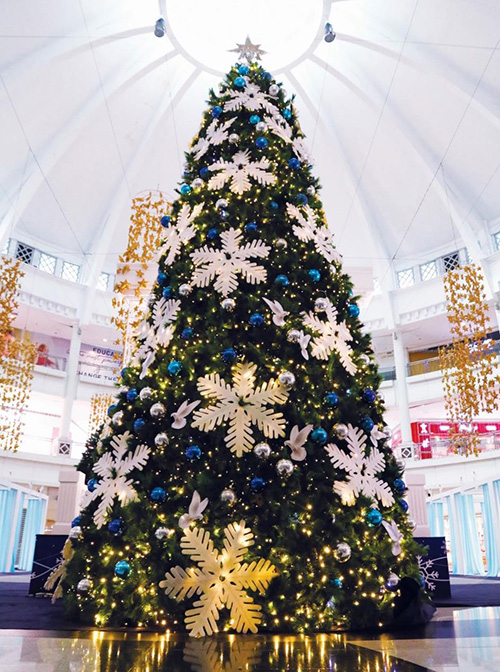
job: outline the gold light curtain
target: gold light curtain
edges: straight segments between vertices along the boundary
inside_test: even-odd
[[[161,216],[169,214],[171,205],[161,192],[148,192],[146,195],[133,199],[127,249],[119,258],[113,301],[115,314],[112,320],[121,336],[114,342],[122,348],[122,366],[126,365],[130,358],[134,334],[146,311],[150,291],[156,272],[156,263],[160,248],[162,227],[160,223]]]
[[[477,455],[480,447],[480,439],[473,427],[473,421],[482,413],[489,413],[498,409],[498,386],[500,382],[500,376],[495,374],[495,362],[497,355],[491,348],[492,344],[487,338],[489,327],[488,310],[482,273],[477,265],[471,264],[467,266],[449,271],[444,277],[444,285],[447,302],[448,320],[450,324],[452,337],[451,345],[440,349],[439,354],[442,371],[446,413],[453,428],[450,432],[451,444],[455,452],[464,455]]]
[[[37,351],[35,344],[25,337],[20,340],[15,338],[12,325],[18,306],[20,283],[23,274],[20,267],[20,261],[0,256],[0,285],[3,289],[0,293],[0,444],[3,449],[16,452],[19,446],[22,435],[23,423],[23,412],[29,400]]]
[[[112,404],[114,399],[113,395],[104,393],[102,394],[96,393],[91,396],[90,403],[89,430],[89,435],[92,435],[99,428],[106,418],[108,407]]]

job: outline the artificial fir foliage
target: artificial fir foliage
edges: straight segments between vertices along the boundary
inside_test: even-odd
[[[186,156],[186,169],[171,214],[162,219],[166,231],[148,315],[138,329],[135,356],[122,374],[115,404],[81,465],[87,477],[88,496],[70,539],[75,553],[67,563],[64,585],[67,611],[85,622],[101,625],[158,625],[199,635],[221,630],[307,632],[391,624],[399,579],[419,576],[401,469],[387,444],[390,433],[383,423],[383,405],[377,393],[380,381],[368,336],[362,333],[357,303],[328,230],[293,101],[260,65],[234,66],[217,94],[212,91],[201,127]]]

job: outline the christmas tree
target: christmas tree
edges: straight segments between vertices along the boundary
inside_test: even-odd
[[[391,624],[401,580],[406,577],[420,580],[400,464],[389,449],[390,430],[383,423],[383,404],[377,392],[380,382],[368,335],[362,333],[357,302],[328,228],[293,101],[259,64],[233,66],[216,95],[212,90],[201,128],[187,153],[184,179],[170,215],[161,219],[165,228],[157,277],[147,315],[138,330],[134,358],[123,371],[116,399],[100,432],[93,437],[81,468],[86,472],[88,492],[81,515],[74,522],[63,584],[68,613],[94,625],[158,625],[200,636],[220,630],[308,632]]]

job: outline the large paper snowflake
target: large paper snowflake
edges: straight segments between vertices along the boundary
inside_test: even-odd
[[[166,255],[164,262],[166,266],[170,266],[179,254],[183,245],[195,236],[196,231],[192,223],[199,215],[203,208],[203,203],[194,206],[192,211],[188,204],[184,204],[179,212],[175,224],[166,229],[163,242],[160,253]]]
[[[334,247],[332,235],[328,227],[322,225],[318,225],[317,219],[317,215],[309,205],[303,206],[303,211],[297,206],[287,203],[287,214],[300,223],[292,227],[294,233],[302,242],[314,242],[317,252],[323,256],[327,262],[332,263],[340,260],[341,257]]]
[[[276,569],[269,560],[261,559],[248,564],[241,562],[248,547],[254,543],[252,530],[245,526],[245,520],[238,523],[230,523],[224,530],[224,549],[221,553],[215,549],[208,531],[201,528],[186,528],[181,543],[182,552],[190,556],[197,565],[186,570],[178,566],[171,569],[159,584],[166,594],[179,601],[197,594],[201,596],[185,614],[185,623],[191,637],[208,636],[217,631],[217,623],[220,611],[224,606],[229,609],[233,626],[237,632],[249,632],[256,633],[262,617],[260,608],[246,592],[249,589],[263,594],[277,573]]]
[[[321,360],[326,360],[333,351],[337,353],[341,363],[347,372],[353,375],[357,371],[357,367],[352,358],[353,354],[352,348],[347,343],[353,339],[344,321],[341,323],[337,323],[337,310],[328,299],[327,301],[326,314],[326,320],[322,320],[314,313],[303,313],[303,324],[319,335],[314,337],[311,344],[311,355]]]
[[[253,83],[247,83],[244,89],[240,91],[233,91],[229,92],[229,100],[224,103],[224,111],[235,111],[243,108],[253,112],[264,109],[272,115],[275,116],[279,115],[279,110],[271,100],[268,94],[264,93],[259,86]]]
[[[220,189],[228,182],[230,182],[229,187],[232,192],[240,195],[249,190],[252,186],[250,178],[253,178],[258,184],[271,185],[275,183],[277,179],[274,174],[267,172],[270,166],[270,161],[266,158],[262,158],[256,162],[251,162],[249,150],[237,152],[233,157],[232,161],[219,160],[208,167],[212,171],[221,171],[211,177],[208,183],[209,189]]]
[[[128,443],[132,435],[127,431],[122,434],[113,437],[111,443],[112,451],[106,453],[93,465],[93,471],[101,477],[93,491],[86,494],[84,502],[84,507],[100,497],[100,501],[93,517],[98,529],[105,524],[107,515],[111,510],[116,497],[123,507],[137,498],[137,494],[133,486],[135,481],[128,476],[135,469],[142,470],[149,457],[150,448],[145,445],[138,445],[133,452],[128,450]]]
[[[394,504],[394,497],[389,484],[376,476],[385,469],[385,458],[381,451],[373,446],[367,455],[365,436],[361,428],[354,428],[349,424],[346,440],[349,452],[346,452],[334,444],[327,444],[325,448],[334,467],[347,471],[347,480],[334,482],[334,489],[341,497],[343,504],[350,506],[354,505],[357,497],[363,495],[371,499],[378,498],[384,506],[388,507]]]
[[[248,260],[253,257],[264,258],[268,256],[271,248],[259,240],[255,240],[240,247],[242,232],[233,227],[219,235],[223,246],[219,249],[205,246],[195,251],[190,255],[196,267],[192,279],[192,285],[203,287],[207,286],[215,277],[214,289],[225,296],[238,288],[237,274],[241,275],[249,284],[257,284],[265,281],[267,277],[267,272],[265,268]]]
[[[221,123],[216,118],[209,126],[204,137],[200,137],[195,145],[193,146],[191,151],[195,154],[195,160],[199,160],[208,150],[211,145],[219,145],[226,141],[229,135],[228,130],[235,120],[234,118]]]
[[[174,322],[180,309],[181,304],[180,300],[166,299],[163,296],[155,305],[152,311],[152,324],[145,320],[141,324],[138,329],[138,338],[145,338],[136,351],[135,356],[142,364],[140,379],[144,378],[149,368],[155,359],[156,353],[158,347],[167,347],[173,337],[175,327]]]
[[[269,130],[275,135],[281,139],[286,143],[292,145],[292,149],[299,160],[303,162],[309,163],[310,159],[310,154],[303,139],[298,136],[294,138],[292,137],[293,133],[292,127],[280,116],[267,116],[263,118]]]
[[[285,420],[282,414],[265,407],[271,404],[284,404],[287,400],[289,391],[273,379],[259,387],[255,387],[256,379],[255,372],[258,366],[248,363],[238,363],[233,369],[233,386],[229,385],[217,374],[210,374],[198,379],[198,389],[203,396],[217,399],[216,403],[195,412],[192,426],[203,431],[212,431],[216,426],[229,421],[229,430],[225,438],[227,446],[239,457],[252,449],[255,441],[250,427],[255,424],[269,439],[285,436]]]

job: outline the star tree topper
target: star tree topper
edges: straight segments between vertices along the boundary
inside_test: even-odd
[[[237,44],[237,48],[229,50],[230,52],[239,54],[240,59],[245,59],[249,63],[261,60],[261,56],[266,54],[267,52],[261,49],[259,44],[253,44],[248,35],[244,44]]]

